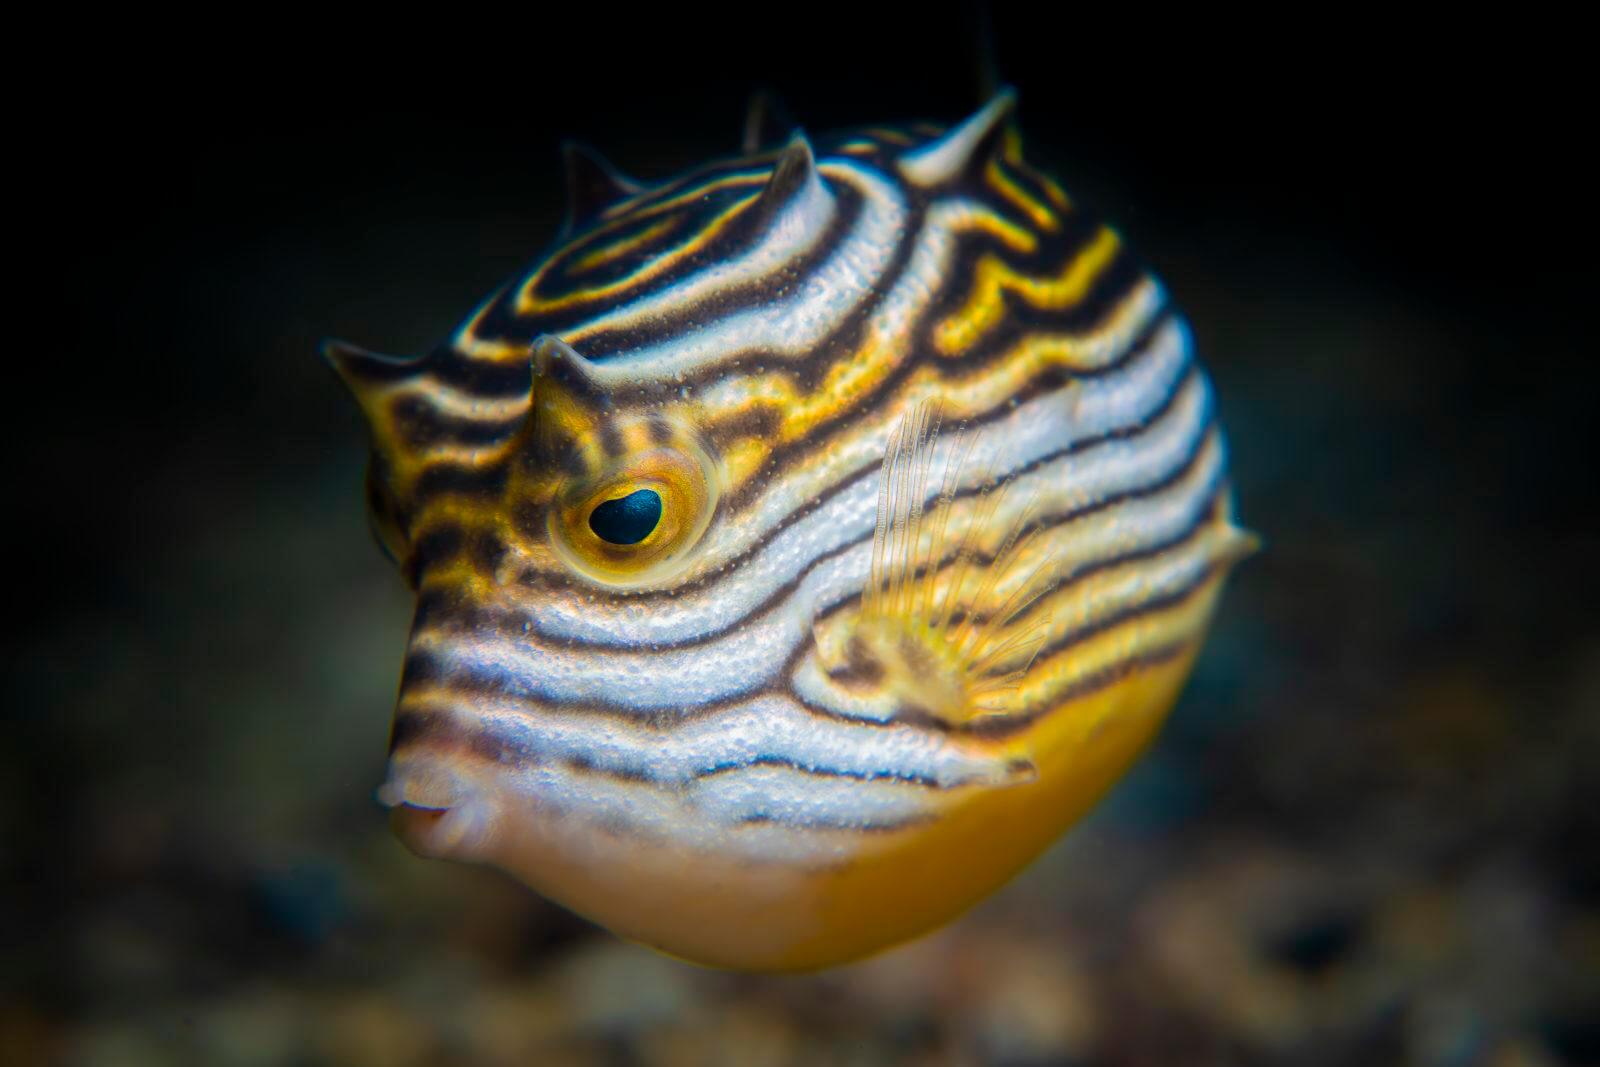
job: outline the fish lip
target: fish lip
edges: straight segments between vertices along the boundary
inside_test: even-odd
[[[451,858],[472,861],[486,859],[495,836],[496,814],[491,804],[479,799],[471,799],[444,809],[404,803],[393,808],[390,813],[391,826],[406,847],[421,856],[432,858]]]
[[[387,777],[375,792],[378,802],[389,809],[391,827],[411,851],[426,857],[447,857],[471,861],[483,858],[490,849],[501,821],[499,809],[493,797],[479,784],[445,764],[412,758],[392,759]]]
[[[379,804],[388,809],[395,809],[406,806],[426,809],[426,805],[414,804],[407,801],[404,794],[404,785],[392,777],[385,780],[375,791],[375,798]],[[446,810],[442,806],[433,810]]]
[[[391,829],[409,850],[424,857],[438,857],[446,854],[438,824],[448,817],[450,809],[427,808],[408,804],[399,804],[390,811]]]

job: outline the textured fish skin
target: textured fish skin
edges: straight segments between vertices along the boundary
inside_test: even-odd
[[[389,359],[336,343],[327,354],[366,412],[372,432],[367,501],[376,535],[418,594],[381,797],[405,842],[421,854],[492,863],[619,934],[701,963],[742,969],[805,970],[860,957],[943,923],[1006,881],[1099,798],[1153,735],[1191,668],[1227,570],[1253,543],[1233,524],[1222,436],[1185,321],[1123,242],[1023,160],[1006,92],[958,127],[871,128],[767,149],[753,120],[744,154],[649,187],[621,176],[586,150],[568,147],[569,214],[556,248],[478,310],[448,343],[420,360]]]

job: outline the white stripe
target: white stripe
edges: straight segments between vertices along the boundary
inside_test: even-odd
[[[644,776],[663,784],[681,784],[714,767],[771,756],[807,767],[856,774],[890,774],[928,779],[947,786],[974,779],[989,780],[997,770],[990,762],[949,746],[941,736],[905,726],[883,731],[815,717],[785,698],[769,695],[663,731],[609,717],[538,707],[512,698],[473,694],[470,709],[461,709],[502,737],[527,748],[530,761],[580,758],[605,771]],[[1048,550],[1062,560],[1064,578],[1084,566],[1175,539],[1202,518],[1223,475],[1225,459],[1219,433],[1212,430],[1198,462],[1177,484],[1151,497],[1133,500],[1052,531]],[[819,699],[841,714],[883,720],[892,712],[869,703],[842,703],[812,681],[802,690],[807,699]],[[424,707],[435,702],[423,693]]]
[[[1058,562],[1062,581],[1069,581],[1087,567],[1175,540],[1202,520],[1212,502],[1225,470],[1225,453],[1219,432],[1212,431],[1194,468],[1172,486],[1153,496],[1128,500],[1076,522],[1060,525],[1040,535],[1037,545],[1040,554]],[[794,680],[796,691],[809,702],[850,717],[887,721],[896,710],[891,694],[859,694],[839,688],[827,676],[814,656],[808,656],[797,668]],[[1127,604],[1109,596],[1087,605],[1096,619],[1106,618]],[[1204,533],[1177,553],[1192,553],[1198,544],[1207,553],[1215,547]],[[995,600],[1003,600],[1013,586],[1005,585],[996,588]],[[1020,509],[1026,491],[1022,482],[1013,498]],[[1019,568],[1012,577],[1017,584],[1027,579],[1027,568]],[[1066,630],[1056,618],[1052,632],[1058,635]],[[1173,573],[1192,574],[1178,567]],[[1123,565],[1137,569],[1137,562]]]
[[[868,781],[834,778],[819,778],[778,766],[754,766],[732,771],[696,784],[690,799],[697,812],[718,822],[731,825],[757,816],[803,824],[843,827],[893,824],[931,814],[929,790],[912,784],[887,780]]]
[[[1231,542],[1227,531],[1207,531],[1169,554],[1154,559],[1130,563],[1110,573],[1108,581],[1096,587],[1094,596],[1068,597],[1053,601],[1051,630],[1045,644],[1153,600],[1179,592],[1194,585]],[[839,714],[869,720],[888,721],[898,709],[889,694],[866,695],[842,689],[832,682],[812,649],[797,666],[792,681],[794,691],[806,701]],[[1081,675],[1104,665],[1083,663]]]
[[[611,387],[672,378],[735,359],[754,349],[789,355],[807,354],[874,290],[894,254],[909,211],[898,187],[870,168],[839,160],[828,160],[818,167],[826,177],[854,184],[863,194],[863,206],[854,227],[823,262],[777,299],[733,314],[681,337],[627,351],[597,362],[592,372],[598,381]],[[741,258],[708,269],[653,296],[632,302],[562,334],[580,352],[584,336],[597,330],[646,320],[700,303],[713,293],[767,274],[787,264],[821,238],[826,228],[810,218],[806,230],[795,229],[780,255],[761,252],[759,261],[752,264]],[[793,238],[804,236],[806,243],[797,247]]]
[[[508,397],[485,397],[451,386],[430,375],[398,383],[391,390],[396,395],[413,397],[427,403],[437,412],[455,418],[485,422],[502,422],[528,412],[530,405],[530,395],[525,394]]]
[[[711,769],[771,757],[798,765],[791,773],[816,780],[802,769],[866,776],[885,775],[926,780],[946,788],[967,784],[992,782],[1003,775],[1003,765],[989,752],[967,748],[944,735],[902,724],[887,727],[858,724],[816,716],[787,695],[769,691],[701,718],[685,720],[664,731],[606,716],[529,705],[514,698],[475,693],[459,713],[483,724],[495,737],[509,741],[527,752],[523,763],[581,759],[601,771],[646,777],[659,786],[680,788]],[[732,770],[709,776],[707,781],[730,774]]]
[[[785,203],[755,246],[742,255],[714,263],[656,293],[626,302],[561,332],[564,340],[580,349],[584,338],[602,330],[621,329],[651,320],[712,299],[736,288],[771,276],[810,252],[823,236],[838,205],[823,183],[813,177]]]
[[[552,703],[600,700],[642,712],[686,707],[730,698],[768,684],[789,654],[805,639],[815,615],[859,591],[869,570],[871,543],[865,539],[853,549],[817,565],[780,605],[716,640],[690,647],[652,650],[647,645],[628,649],[582,650],[559,644],[547,647],[491,631],[467,638],[424,631],[413,636],[413,648],[436,653],[444,667],[495,680],[505,691]],[[985,434],[984,441],[1007,443],[1011,469],[1051,451],[1064,441],[1091,434],[1074,425],[1081,417],[1052,393],[1023,405]],[[1045,499],[1092,499],[1082,487],[1109,466],[1107,458],[1093,454],[1065,457],[1022,478],[1009,498],[1018,508],[1041,488]],[[1197,376],[1181,393],[1178,416],[1164,424],[1163,434],[1186,427],[1191,441],[1205,418],[1205,386]],[[1153,454],[1148,440],[1109,442],[1108,455],[1141,458]],[[646,627],[656,615],[673,615],[669,610],[622,613],[631,625]],[[838,531],[813,530],[833,547],[849,539]],[[872,528],[866,513],[849,517],[855,532]],[[978,452],[969,477],[979,476],[986,469]],[[874,494],[856,505],[864,513],[876,504]],[[1168,470],[1178,461],[1168,454]]]
[[[617,614],[604,611],[587,589],[540,590],[541,599],[530,620],[536,635],[555,640],[577,640],[619,646],[687,641],[720,631],[745,616],[804,571],[814,560],[846,543],[868,536],[875,522],[880,463],[897,417],[889,412],[873,429],[835,447],[834,469],[869,469],[820,507],[774,536],[771,529],[794,512],[798,501],[817,498],[826,486],[775,486],[737,523],[709,534],[707,569],[715,574],[732,557],[758,543],[760,548],[733,572],[700,589],[648,602],[651,610],[639,610],[635,601],[625,601]],[[1125,372],[1081,384],[1070,407],[1057,392],[1033,399],[1000,423],[1004,434],[1014,434],[1015,466],[1021,466],[1056,449],[1144,419],[1186,369],[1185,333],[1173,324],[1152,340],[1152,351]],[[1159,426],[1133,440],[1109,443],[1073,460],[1073,482],[1098,498],[1148,482],[1175,463],[1194,436],[1204,407],[1202,385]],[[954,435],[946,434],[934,456],[940,471]]]
[[[380,793],[386,803],[421,802],[429,806],[467,808],[484,789],[527,797],[533,805],[626,823],[632,829],[725,850],[813,854],[826,843],[812,831],[776,825],[747,826],[742,820],[759,815],[799,821],[842,825],[897,821],[935,810],[941,795],[925,784],[886,777],[873,779],[824,777],[789,766],[746,765],[697,780],[691,776],[710,767],[774,756],[800,765],[863,775],[893,775],[930,781],[942,788],[1000,784],[1010,779],[1004,758],[942,735],[905,725],[869,726],[818,718],[784,695],[767,694],[705,720],[686,723],[669,733],[642,732],[617,723],[557,714],[531,714],[511,703],[474,697],[470,715],[485,721],[497,736],[527,748],[529,758],[492,766],[490,783],[425,749],[402,750],[391,760],[387,780]],[[551,755],[579,755],[595,767],[615,769],[648,767],[656,780],[644,784],[540,759]]]
[[[740,522],[714,525],[697,551],[699,562],[680,582],[716,572],[766,540],[772,530],[800,507],[864,470],[876,471],[900,415],[899,411],[880,412],[873,423],[864,414],[853,417],[858,426],[854,435],[828,443],[825,453],[809,466],[787,471],[740,515]],[[1147,282],[1139,285],[1116,313],[1118,326],[1086,343],[1085,358],[1093,365],[1103,365],[1125,350],[1165,302],[1159,284]],[[899,343],[909,339],[920,306],[916,301],[933,293],[911,279],[921,277],[920,270],[909,270],[874,318],[874,328],[885,334],[884,358],[894,358]],[[1162,376],[1186,359],[1189,341],[1186,328],[1175,323],[1166,325],[1151,343],[1153,351],[1143,358],[1160,366],[1143,368],[1139,382],[1159,378],[1165,387],[1172,379]],[[962,387],[964,410],[990,411],[1005,403],[1014,387],[1011,377],[1002,373],[986,375],[972,387]],[[1079,404],[1091,408],[1109,393],[1108,379],[1085,383]],[[1133,375],[1126,368],[1118,374]]]
[[[511,804],[536,810],[570,812],[648,839],[677,842],[694,851],[752,859],[808,863],[844,859],[849,830],[832,832],[768,822],[747,824],[739,819],[754,812],[739,809],[736,798],[722,799],[714,792],[707,793],[708,806],[694,804],[695,792],[684,794],[596,776],[558,765],[521,767],[496,766],[488,783],[457,774],[460,799],[451,807],[470,810],[478,794],[489,793],[492,805]],[[397,760],[390,781],[407,776],[406,761]],[[849,808],[848,791],[834,803],[836,808]]]

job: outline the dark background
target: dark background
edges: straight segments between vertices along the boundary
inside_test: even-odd
[[[1593,171],[1577,151],[1593,118],[1562,25],[1414,26],[1313,12],[1238,25],[1137,16],[1117,27],[1001,6],[991,18],[1000,73],[1019,88],[1027,152],[1139,247],[1191,317],[1230,435],[1241,518],[1266,546],[1237,572],[1193,681],[1156,747],[1094,815],[1012,885],[952,928],[871,963],[809,978],[761,979],[702,972],[620,944],[494,874],[414,860],[392,840],[374,798],[408,614],[406,592],[369,541],[361,509],[362,429],[315,347],[329,334],[398,354],[427,349],[552,239],[562,203],[556,146],[578,136],[646,180],[736,148],[749,90],[773,88],[807,128],[966,115],[982,101],[974,9],[793,8],[632,16],[601,6],[558,25],[434,11],[427,22],[333,25],[327,12],[234,26],[131,21],[65,37],[52,76],[12,103],[12,264],[29,278],[10,364],[11,517],[0,786],[0,1045],[9,1064],[833,1063],[1538,1065],[1600,1062],[1600,569],[1594,505]]]

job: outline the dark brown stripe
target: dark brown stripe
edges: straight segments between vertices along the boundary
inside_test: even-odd
[[[775,448],[768,464],[776,477],[788,468],[795,457],[825,450],[862,420],[879,415],[898,395],[898,391],[912,375],[932,366],[941,385],[970,376],[975,368],[986,365],[1022,341],[1025,332],[1002,326],[990,331],[981,344],[960,359],[936,362],[907,358],[880,382],[858,394],[857,403],[828,413],[808,436]],[[967,421],[969,425],[982,424],[984,414],[1003,416],[1005,407],[1014,401],[1019,404],[1074,380],[1088,380],[1114,373],[1126,366],[1133,354],[1146,348],[1156,332],[1148,328],[1139,333],[1124,354],[1102,367],[1082,371],[1058,364],[1044,368],[998,406]],[[1105,325],[1100,319],[1065,330],[1061,321],[1053,321],[1036,332],[1090,336]],[[760,485],[753,480],[729,496],[730,507],[741,509],[759,493]],[[928,351],[931,347],[931,332],[936,320],[925,318],[910,351]],[[1109,317],[1143,276],[1137,276],[1098,312]],[[1149,328],[1165,324],[1169,317],[1164,310],[1153,316]],[[808,384],[800,392],[816,387]]]
[[[1015,716],[992,716],[980,718],[962,728],[960,732],[986,739],[1000,739],[1012,736],[1030,727],[1041,719],[1056,713],[1083,699],[1104,691],[1143,671],[1166,665],[1178,659],[1193,647],[1194,641],[1175,642],[1118,662],[1085,676],[1068,686],[1048,708]]]
[[[761,240],[784,202],[758,199],[704,246],[680,258],[668,268],[620,292],[578,301],[573,306],[531,317],[520,317],[515,310],[523,285],[514,286],[485,316],[478,335],[503,343],[521,344],[539,333],[563,334],[581,328],[599,315],[652,298],[712,265],[744,255]],[[586,358],[598,363],[702,326],[706,322],[770,300],[775,284],[771,279],[753,279],[711,301],[701,301],[654,318],[649,324],[590,332],[577,343]],[[831,252],[860,215],[865,198],[851,186],[838,182],[829,182],[836,206],[825,230],[811,247],[780,270],[781,283],[809,273]],[[690,230],[699,233],[736,200],[751,195],[752,186],[719,190],[713,202],[692,202],[676,210],[693,214]],[[564,298],[597,286],[594,279],[587,279],[567,290],[540,288],[539,297]],[[694,233],[683,233],[675,244],[693,239]],[[627,264],[636,271],[638,262]]]
[[[1193,469],[1215,434],[1214,417],[1207,411],[1189,449],[1177,466],[1153,481],[1065,511],[1040,516],[1029,524],[1029,529],[1051,529],[1083,519],[1123,503],[1157,495],[1182,481]],[[504,611],[460,604],[452,596],[449,616],[438,608],[443,591],[428,591],[419,597],[419,619],[440,632],[479,632],[490,628],[504,636],[530,634],[521,626],[530,617],[524,612]],[[707,644],[781,606],[814,570],[870,540],[870,532],[822,554],[742,615],[712,632],[679,641],[654,643],[651,650],[669,650]],[[1010,477],[1020,477],[1069,455],[1131,435],[1108,436],[1053,451],[1017,469]],[[627,642],[608,643],[561,638],[568,647],[603,650],[625,650],[634,646]],[[540,572],[526,569],[518,579],[528,590],[538,589],[548,579]],[[1169,411],[1182,391],[1181,386],[1139,432],[1147,432]],[[952,500],[965,500],[986,491],[982,486],[966,487],[953,495]],[[670,601],[668,594],[640,594],[640,599],[650,603]],[[852,597],[818,614],[823,618],[856,601]],[[673,597],[700,585],[697,581],[674,591]],[[994,562],[981,553],[974,560],[982,566]],[[540,634],[527,636],[530,644],[538,640],[556,640]],[[1131,555],[1106,562],[1108,566],[1138,557]],[[945,556],[938,562],[941,567],[949,564],[954,556]],[[1194,375],[1192,370],[1180,380],[1186,382]],[[1183,536],[1193,535],[1193,526]]]
[[[724,709],[748,703],[773,686],[763,686],[735,695],[681,709],[632,710],[614,702],[591,701],[581,705],[564,703],[553,705],[563,714],[597,715],[653,728],[665,728],[714,715]],[[1226,568],[1227,562],[1216,562],[1202,569],[1191,582],[1168,594],[1152,598],[1070,632],[1039,651],[1038,657],[1042,660],[1117,627],[1182,604]],[[427,683],[447,686],[469,705],[474,693],[511,697],[533,708],[545,706],[540,700],[463,671],[449,671],[430,653],[412,650],[407,657],[401,685],[402,693],[413,684]],[[1216,520],[1220,499],[1205,511],[1189,535],[1153,552],[1142,549],[1102,564],[1109,567],[1135,559],[1148,559],[1184,546],[1200,530]],[[900,724],[848,715],[809,702],[789,689],[785,694],[819,717],[880,726]],[[793,648],[775,677],[789,678],[815,642],[809,633]],[[829,609],[834,612],[859,600],[858,593]],[[1088,570],[1076,574],[1071,581],[1083,580]]]
[[[1075,377],[1099,376],[1127,368],[1148,354],[1153,339],[1172,317],[1168,311],[1159,312],[1114,364],[1084,375],[1049,367],[1025,382],[1019,390],[986,412],[979,412],[961,423],[970,432],[976,432],[1010,415],[1013,398],[1019,404],[1060,387]],[[1113,441],[1134,437],[1146,431],[1168,412],[1191,378],[1198,373],[1191,354],[1186,350],[1172,385],[1152,410],[1133,422],[1092,438],[1082,439],[1018,471],[1022,474],[1036,465]],[[820,492],[816,497],[792,509],[766,534],[763,544],[872,474],[872,468],[865,468]],[[671,593],[640,593],[635,596],[642,601],[664,601],[669,597],[691,592],[723,579],[761,550],[762,544],[756,544],[730,559],[718,575],[709,575],[673,588]],[[808,439],[792,447],[775,449],[768,481],[781,476],[780,457],[802,450],[826,449],[829,435],[822,440]],[[518,581],[532,586],[548,579],[545,574],[528,567]],[[718,510],[734,522],[739,517],[732,497],[725,497]],[[870,412],[857,411],[857,417],[866,417]]]
[[[986,187],[982,189],[984,205],[1033,235],[1038,245],[1032,254],[1018,253],[981,229],[958,234],[954,265],[966,271],[965,288],[970,289],[970,271],[983,255],[998,255],[1017,271],[1042,275],[1057,273],[1078,256],[1101,231],[1098,222],[1078,210],[1061,214],[1062,226],[1055,232],[1040,231],[1027,219],[1012,216],[1014,209]],[[784,362],[797,376],[797,389],[813,390],[834,360],[826,354],[857,349],[867,319],[899,279],[924,234],[927,205],[933,202],[926,190],[905,185],[890,169],[876,175],[897,188],[912,212],[888,266],[865,299],[816,348],[816,355],[801,362]],[[610,355],[667,341],[712,320],[774,298],[771,285],[753,281],[747,298],[731,294],[722,303],[707,300],[649,324],[620,332],[614,342],[601,333],[584,339],[581,346],[590,359],[603,360]],[[619,387],[615,395],[621,402],[632,402],[680,385],[679,381]],[[722,368],[711,368],[685,376],[683,383],[695,389],[724,375]],[[811,252],[818,256],[829,253],[843,231],[827,233]],[[659,290],[653,278],[650,288],[616,297],[614,306],[622,306]],[[802,276],[813,266],[808,258],[785,272],[788,277]],[[563,324],[540,318],[539,330],[559,332]],[[739,354],[754,359],[784,357],[754,349]],[[527,340],[514,330],[497,339],[521,344]],[[843,210],[835,213],[835,225],[846,226]],[[848,187],[836,182],[832,186],[839,195]],[[964,287],[954,281],[944,289]],[[849,197],[840,195],[842,209]],[[776,284],[787,285],[787,277]]]
[[[1214,564],[1201,571],[1194,581],[1169,594],[1143,602],[1098,622],[1069,633],[1037,652],[1037,663],[1110,630],[1182,605],[1204,588],[1225,569],[1226,564]],[[1014,715],[984,717],[963,726],[944,727],[941,732],[962,733],[989,738],[1007,737],[1019,732],[1061,704],[1057,702],[1050,708]],[[793,695],[798,703],[820,718],[881,726],[896,725],[899,720],[882,721],[855,717],[807,701],[797,693]],[[1071,691],[1075,700],[1115,683],[1121,677],[1113,677],[1083,692]],[[1183,641],[1177,645],[1185,647],[1191,642]],[[809,648],[809,638],[801,647]]]
[[[1191,472],[1216,432],[1208,394],[1206,411],[1189,449],[1177,466],[1153,481],[1062,512],[1043,516],[1031,523],[1030,528],[1052,528],[1080,520],[1126,502],[1155,496],[1177,484]],[[530,618],[527,613],[460,605],[452,609],[453,618],[440,611],[433,590],[419,597],[419,617],[443,632],[478,632],[490,628],[503,635],[528,635],[522,624]],[[713,631],[679,641],[652,644],[653,650],[667,650],[707,644],[779,607],[815,569],[860,546],[872,536],[870,532],[818,556],[738,618]],[[1197,372],[1192,368],[1179,378],[1180,383],[1136,431],[1130,432],[1115,431],[1052,451],[1018,468],[1009,477],[1020,477],[1064,457],[1150,431],[1171,411],[1184,388]],[[707,579],[675,589],[672,594],[639,594],[640,602],[664,604],[688,590],[699,588]],[[610,643],[563,638],[564,643],[589,649],[624,650],[633,646],[625,642]],[[517,580],[529,591],[538,589],[549,580],[541,571],[526,569]],[[965,500],[986,490],[975,485],[953,494],[952,500]],[[821,613],[823,617],[853,602],[847,599]],[[556,640],[540,634],[527,637],[530,644],[538,640]],[[978,561],[985,565],[994,562],[979,555]],[[429,554],[430,562],[445,558]],[[939,565],[947,565],[950,558],[943,558]]]
[[[692,770],[683,775],[661,776],[646,768],[602,764],[583,754],[557,753],[536,744],[537,716],[529,713],[527,727],[515,732],[498,731],[487,721],[432,700],[406,702],[396,711],[388,753],[422,750],[467,755],[500,765],[561,767],[582,774],[674,791],[693,782],[758,767],[776,767],[814,778],[868,782],[894,782],[939,792],[972,785],[972,779],[943,783],[930,776],[885,770],[866,772],[815,765],[770,752],[743,759],[723,761]]]
[[[1043,233],[1024,220],[1010,220],[1035,238],[1037,248],[1031,253],[1019,253],[983,229],[957,231],[948,277],[941,280],[940,293],[908,328],[913,336],[912,351],[925,351],[932,328],[962,305],[974,282],[977,262],[988,256],[996,256],[1017,272],[1053,277],[1084,253],[1103,230],[1099,222],[1084,214],[1073,212],[1058,233]],[[770,362],[785,369],[798,393],[814,392],[842,355],[860,350],[868,322],[897,284],[925,236],[928,207],[934,202],[923,189],[902,189],[910,209],[907,223],[888,264],[872,287],[836,327],[816,344],[811,354],[801,359],[757,347],[736,353],[743,362]],[[1108,289],[1093,287],[1074,307],[1041,313],[1053,330],[1102,321],[1109,308],[1103,305],[1116,295]],[[640,402],[681,386],[675,380],[620,385],[614,393],[621,402]],[[684,313],[690,330],[743,307],[720,307],[707,301]],[[725,377],[727,369],[720,365],[685,373],[682,383],[698,389]],[[652,324],[649,333],[629,337],[628,344],[635,348],[670,340],[682,334]],[[986,357],[973,352],[962,360],[968,366]],[[776,293],[756,294],[758,302],[776,297]],[[1006,211],[990,203],[984,204],[1005,218]],[[1119,262],[1129,256],[1119,248]]]
[[[526,422],[527,413],[523,412],[506,419],[492,420],[478,420],[458,417],[439,410],[423,396],[416,393],[408,393],[397,397],[389,404],[396,435],[405,446],[418,451],[440,444],[454,444],[469,447],[488,447],[500,444],[518,432]]]
[[[899,832],[916,826],[930,824],[937,821],[937,816],[930,814],[915,815],[896,820],[848,822],[815,818],[799,818],[779,816],[768,813],[755,813],[741,818],[740,823],[746,825],[778,825],[787,829],[807,831],[830,831],[875,834]]]

